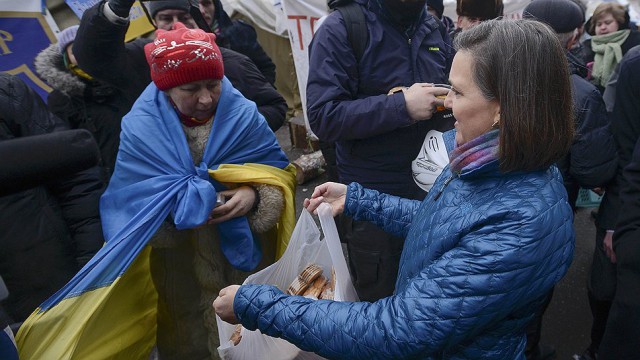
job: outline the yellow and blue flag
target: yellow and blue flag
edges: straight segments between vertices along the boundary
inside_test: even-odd
[[[157,294],[150,275],[148,241],[169,215],[178,229],[188,229],[204,224],[215,204],[217,191],[240,184],[268,184],[280,187],[285,197],[285,209],[276,228],[278,256],[283,253],[294,226],[295,218],[294,200],[295,170],[289,163],[263,117],[257,111],[255,104],[247,100],[224,78],[220,98],[202,163],[194,167],[186,138],[176,114],[165,95],[152,84],[145,90],[132,109],[123,119],[121,141],[114,174],[100,204],[106,244],[82,270],[63,288],[42,304],[23,324],[16,337],[21,359],[146,359],[155,343]],[[246,271],[254,269],[260,259],[259,244],[248,229],[247,218],[241,217],[218,225],[222,251],[231,264]]]

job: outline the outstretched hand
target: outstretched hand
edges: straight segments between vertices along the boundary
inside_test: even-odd
[[[131,9],[135,0],[109,0],[108,5],[113,12],[120,17],[124,18],[128,17]]]
[[[344,210],[346,196],[347,186],[343,184],[331,182],[327,182],[316,187],[313,192],[310,199],[304,199],[303,205],[310,213],[317,214],[317,209],[320,204],[324,202],[328,203],[332,209],[332,215],[335,216],[341,214]]]

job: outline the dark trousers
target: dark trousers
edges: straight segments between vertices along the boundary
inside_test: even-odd
[[[536,312],[535,316],[531,323],[527,326],[526,331],[527,342],[525,349],[525,356],[527,360],[541,358],[540,349],[539,345],[541,336],[542,322],[543,317],[544,313],[548,307],[552,299],[554,288],[552,288],[549,292],[545,299],[543,304],[540,309]]]
[[[353,283],[360,300],[372,302],[393,294],[397,277],[400,258],[405,239],[392,236],[370,222],[357,221],[346,215],[341,215],[338,219],[338,229],[342,242],[346,242],[348,253],[349,267]]]
[[[593,321],[591,332],[591,343],[589,348],[594,354],[598,352],[599,345],[603,337],[608,317],[616,287],[616,265],[611,262],[604,251],[603,244],[604,237],[606,233],[605,229],[596,228],[596,242],[588,285],[588,295]]]
[[[319,143],[319,147],[325,161],[327,177],[328,181],[334,182],[338,182],[337,163],[336,157],[335,142],[327,142],[320,140]]]

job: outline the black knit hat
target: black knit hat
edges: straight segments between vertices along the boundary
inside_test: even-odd
[[[488,20],[497,18],[503,15],[503,8],[504,8],[502,0],[457,0],[456,11],[458,16],[466,16],[472,18],[476,18],[482,20]]]
[[[437,14],[438,19],[439,18],[443,18],[442,17],[444,11],[444,7],[443,0],[427,0],[427,6],[433,9]]]
[[[523,18],[534,19],[546,23],[557,33],[566,33],[574,30],[582,25],[584,20],[583,14],[580,6],[570,0],[534,0],[526,6],[523,12]]]
[[[189,12],[189,4],[187,0],[157,0],[155,1],[149,1],[147,4],[149,12],[152,18],[155,18],[156,13],[162,10],[169,9],[176,9],[183,10]]]

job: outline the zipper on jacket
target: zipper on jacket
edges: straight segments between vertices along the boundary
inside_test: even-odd
[[[444,190],[453,179],[453,175],[451,175],[445,182],[439,190],[439,191],[434,197],[434,201],[438,199]]]

